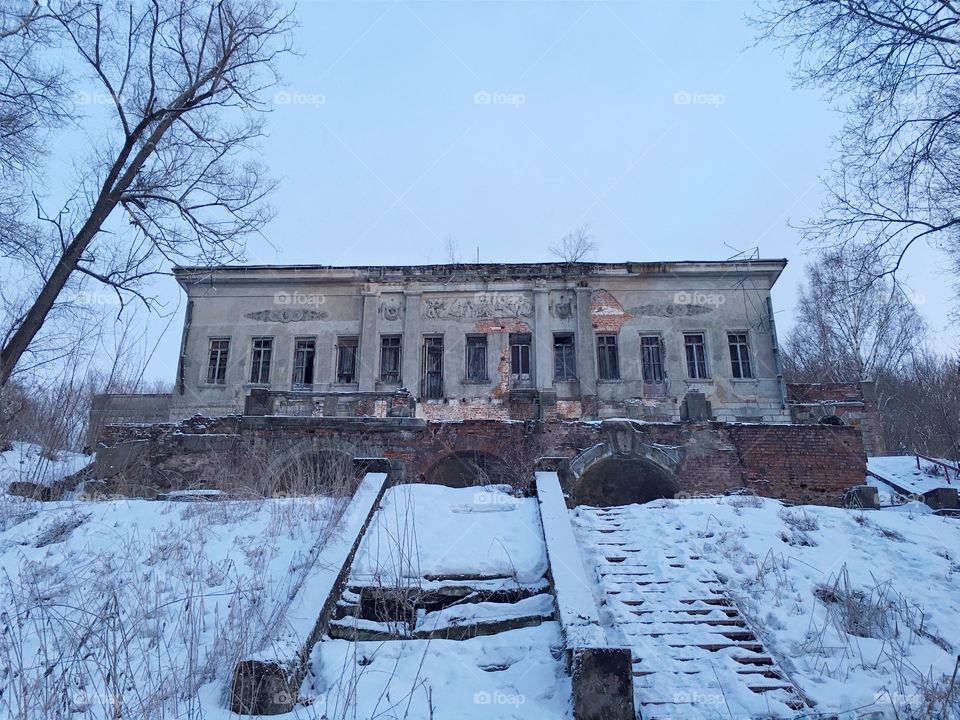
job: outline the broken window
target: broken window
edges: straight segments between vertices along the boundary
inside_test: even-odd
[[[747,333],[728,333],[728,340],[731,363],[732,376],[735,378],[752,378],[753,375],[749,349],[748,338]]]
[[[615,380],[620,378],[617,338],[617,335],[598,335],[597,340],[598,362],[598,375],[599,379],[608,380]]]
[[[399,384],[401,375],[401,336],[397,335],[383,335],[381,339],[380,368],[380,381],[389,384]]]
[[[357,382],[358,337],[337,337],[337,349],[336,382],[342,384],[351,384]]]
[[[211,338],[209,341],[209,352],[206,382],[210,384],[225,384],[225,380],[230,342],[230,338]]]
[[[443,397],[443,336],[429,336],[424,338],[424,344],[421,395],[426,398],[437,399]]]
[[[487,363],[487,337],[484,335],[468,335],[466,338],[466,380],[472,382],[488,382]]]
[[[250,383],[257,384],[269,384],[269,380],[272,355],[273,337],[254,337],[252,343],[252,358],[250,379]]]
[[[685,354],[687,366],[688,377],[694,379],[704,379],[708,378],[708,372],[706,359],[704,334],[700,333],[689,333],[684,335]]]
[[[509,337],[511,377],[515,383],[528,381],[531,375],[530,366],[531,336],[529,333],[511,333]]]
[[[296,338],[292,383],[294,389],[311,389],[314,382],[314,372],[316,349],[316,344],[314,338]]]
[[[554,379],[559,381],[576,380],[575,346],[573,333],[554,334]]]
[[[662,383],[664,378],[662,354],[661,339],[659,335],[642,335],[640,339],[641,341],[641,360],[642,378],[645,383]]]

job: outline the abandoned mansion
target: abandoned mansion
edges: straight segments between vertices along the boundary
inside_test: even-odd
[[[174,272],[188,299],[176,385],[169,407],[169,419],[242,412],[251,415],[418,417],[428,420],[475,419],[587,419],[625,417],[661,421],[708,419],[775,423],[789,421],[769,292],[785,265],[784,259],[719,262],[499,264],[365,267],[271,266],[177,268]]]

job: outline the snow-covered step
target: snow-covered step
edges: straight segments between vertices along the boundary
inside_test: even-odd
[[[643,718],[698,719],[725,716],[787,718],[796,716],[804,701],[736,608],[722,581],[698,555],[678,552],[669,547],[644,546],[644,534],[635,531],[631,508],[580,508],[572,512],[575,530],[585,565],[592,568],[603,624],[608,636],[632,647],[635,698]]]

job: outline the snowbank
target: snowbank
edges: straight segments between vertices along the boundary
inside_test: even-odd
[[[28,482],[40,485],[49,485],[63,478],[78,472],[92,462],[93,458],[80,453],[60,452],[54,461],[44,457],[41,448],[34,444],[13,441],[11,450],[0,453],[0,491],[6,490],[12,482]]]
[[[493,577],[514,578],[521,584],[534,584],[546,573],[547,563],[536,498],[518,499],[496,489],[478,488],[454,488],[430,485],[401,485],[389,489],[384,497],[381,511],[373,520],[355,560],[351,577],[362,582],[391,584],[398,580],[453,576]]]

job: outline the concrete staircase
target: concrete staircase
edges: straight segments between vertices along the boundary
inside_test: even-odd
[[[793,718],[804,705],[803,697],[793,686],[743,618],[721,582],[697,555],[684,555],[665,547],[639,547],[631,531],[629,508],[580,508],[574,521],[576,537],[589,566],[593,564],[602,619],[608,637],[631,648],[636,705],[644,720],[743,717]]]

